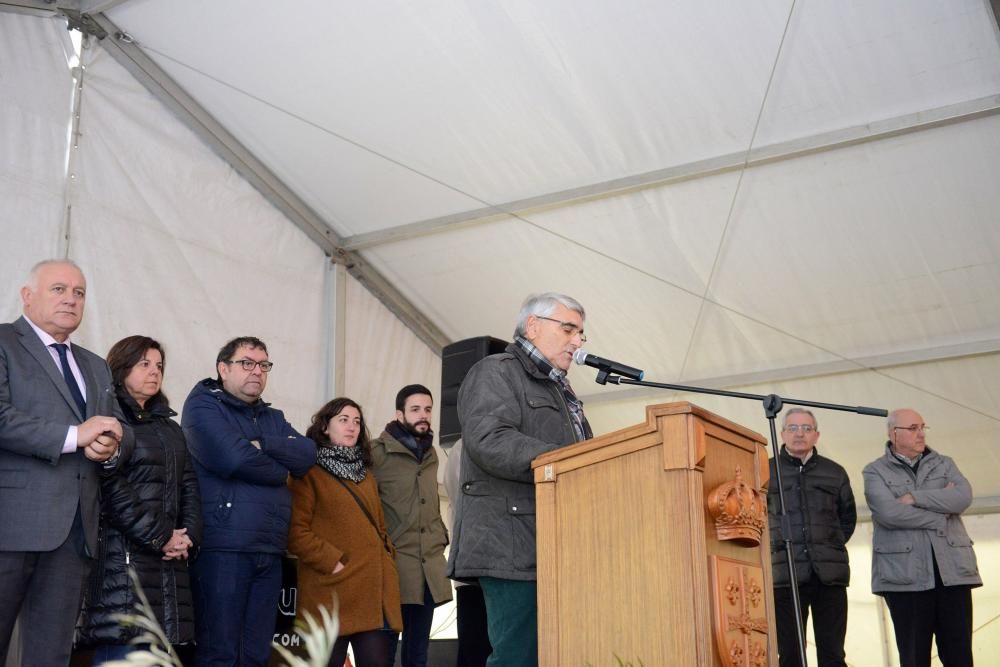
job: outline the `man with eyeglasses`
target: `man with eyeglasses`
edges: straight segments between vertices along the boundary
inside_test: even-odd
[[[798,667],[799,659],[795,615],[786,552],[785,537],[782,533],[776,471],[776,462],[781,464],[782,483],[791,534],[795,575],[799,591],[800,611],[804,626],[812,609],[817,658],[820,667],[841,667],[846,664],[844,646],[847,624],[847,602],[846,589],[850,581],[850,570],[846,544],[854,532],[857,518],[855,501],[849,478],[843,467],[818,453],[816,446],[820,434],[815,416],[807,409],[794,407],[784,413],[782,433],[783,444],[777,462],[771,458],[768,497],[769,527],[779,659],[780,667]]]
[[[901,667],[924,667],[930,665],[932,638],[936,639],[938,655],[943,667],[972,666],[972,617],[971,589],[982,585],[972,544],[961,518],[961,513],[970,506],[973,496],[971,486],[950,457],[944,456],[927,446],[926,435],[928,428],[920,414],[912,409],[897,409],[890,413],[887,420],[888,436],[884,454],[864,468],[865,496],[872,515],[874,529],[873,540],[872,592],[884,598],[892,619]]]
[[[526,667],[537,664],[537,639],[535,497],[531,461],[542,454],[593,436],[582,406],[565,377],[574,353],[586,340],[584,332],[585,309],[574,299],[563,294],[549,293],[529,297],[522,306],[512,342],[504,352],[483,359],[470,370],[459,390],[458,413],[462,428],[463,446],[460,467],[460,496],[451,500],[457,507],[449,564],[449,577],[461,580],[478,580],[486,601],[488,635],[494,651],[487,662],[490,667]]]
[[[196,665],[266,665],[270,656],[282,581],[282,557],[286,550],[292,500],[286,484],[289,476],[303,477],[316,460],[316,445],[293,429],[281,412],[260,399],[273,366],[264,343],[256,337],[239,337],[228,342],[217,355],[217,378],[201,380],[192,390],[183,407],[182,426],[195,464],[203,505],[204,533],[201,548],[192,566],[197,640]]]

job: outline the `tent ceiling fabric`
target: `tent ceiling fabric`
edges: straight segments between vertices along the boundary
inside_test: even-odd
[[[978,496],[1000,496],[991,447],[1000,437],[1000,298],[1000,187],[1000,34],[988,0],[826,0],[741,3],[584,2],[296,3],[172,0],[130,0],[107,9],[107,16],[343,238],[377,239],[358,252],[451,340],[486,334],[509,338],[519,303],[528,292],[567,291],[586,305],[593,351],[646,369],[651,378],[667,382],[769,376],[781,379],[739,386],[822,401],[923,408],[936,441],[970,473]],[[398,240],[387,233],[410,224],[696,164],[708,164],[724,156],[731,170],[654,183]],[[663,394],[593,386],[591,371],[574,369],[571,374],[600,431],[641,420],[641,404],[672,398]],[[854,467],[872,458],[884,433],[877,419],[824,415],[823,448]],[[732,170],[733,157],[770,146],[807,145],[850,129],[851,144]],[[704,397],[689,398],[763,431],[756,409]],[[925,128],[942,109],[957,109],[959,121]],[[918,130],[892,130],[901,119]]]
[[[67,61],[72,50],[64,24],[54,20],[42,20],[29,16],[4,14],[0,27],[0,127],[0,214],[1,247],[18,248],[17,254],[4,254],[3,273],[21,284],[37,257],[55,256],[64,249],[59,240],[65,217],[65,169],[69,137],[67,122],[71,108],[73,83]],[[13,287],[0,295],[0,321],[7,322],[19,315],[22,302]],[[50,87],[31,85],[38,80],[56,80],[60,85]]]
[[[332,266],[321,250],[179,121],[96,43],[82,51],[85,72],[79,124],[71,152],[69,126],[74,86],[67,60],[72,50],[65,22],[0,12],[0,93],[0,136],[2,140],[0,182],[5,204],[0,210],[0,273],[7,288],[0,302],[0,322],[15,320],[22,311],[18,291],[31,265],[41,258],[68,256],[84,268],[88,281],[87,315],[73,339],[101,355],[122,336],[140,333],[158,338],[169,354],[164,388],[178,411],[194,382],[213,374],[218,347],[235,335],[257,335],[267,342],[275,366],[265,395],[303,432],[315,410],[333,395],[329,316],[334,306],[330,280]],[[363,401],[374,429],[392,416],[395,392],[401,385],[417,381],[438,390],[441,360],[355,280],[346,274],[342,310],[347,314],[349,355],[340,361],[349,381],[338,389]]]
[[[780,42],[791,5],[787,0],[757,3],[556,2],[552,3],[367,3],[359,8],[315,1],[298,3],[298,21],[279,3],[134,0],[112,10],[108,15],[336,228],[346,236],[742,150],[747,147],[779,47],[783,46],[755,144],[773,143],[997,93],[1000,70],[994,25],[983,0],[895,2],[800,2],[794,6],[785,43]],[[308,72],[321,63],[323,76],[313,81],[288,74]]]
[[[215,376],[215,357],[220,347],[234,336],[254,335],[264,340],[276,365],[268,377],[267,397],[301,428],[322,401],[327,370],[315,362],[324,357],[324,273],[327,262],[323,252],[216,156],[102,49],[90,48],[82,52],[86,70],[80,114],[80,139],[72,190],[73,218],[69,255],[88,272],[87,314],[80,331],[82,342],[101,354],[123,336],[139,333],[159,339],[167,349],[168,365],[164,386],[178,412],[192,386],[201,379]]]

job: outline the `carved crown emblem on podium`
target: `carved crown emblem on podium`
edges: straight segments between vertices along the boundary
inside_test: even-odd
[[[741,465],[735,467],[735,478],[718,486],[709,494],[707,502],[709,512],[714,519],[718,539],[733,541],[743,546],[753,547],[759,545],[762,537],[767,516],[767,507],[765,494],[754,488],[743,480]]]

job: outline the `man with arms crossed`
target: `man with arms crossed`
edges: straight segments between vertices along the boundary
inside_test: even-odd
[[[269,658],[282,582],[282,558],[286,551],[291,509],[291,494],[286,485],[289,475],[303,477],[316,460],[316,444],[295,431],[281,412],[260,399],[273,366],[264,343],[256,337],[239,337],[228,342],[217,355],[217,378],[199,381],[188,397],[183,408],[182,425],[198,476],[203,508],[203,542],[193,566],[197,648],[196,666],[265,666]]]
[[[14,624],[20,613],[20,665],[46,667],[68,664],[84,582],[98,549],[99,499],[100,476],[115,473],[119,462],[127,458],[134,443],[131,429],[123,428],[108,366],[103,359],[70,341],[83,318],[87,284],[80,268],[68,260],[50,260],[37,263],[21,293],[24,316],[12,323],[0,325],[0,664],[5,664]]]
[[[460,387],[458,409],[462,429],[461,492],[449,561],[449,576],[456,579],[478,579],[485,596],[489,637],[494,650],[487,663],[491,667],[525,667],[537,664],[537,632],[535,498],[531,461],[539,455],[593,437],[582,406],[565,377],[574,353],[586,340],[584,333],[585,309],[575,300],[563,294],[550,293],[529,297],[521,308],[513,341],[504,352],[481,360],[471,370]]]
[[[890,413],[887,420],[888,438],[883,455],[864,468],[865,497],[872,513],[873,540],[872,592],[884,597],[892,619],[901,667],[929,667],[932,637],[936,638],[939,659],[944,667],[969,667],[973,664],[972,651],[973,618],[971,588],[982,585],[972,544],[961,518],[961,513],[970,506],[973,497],[971,486],[952,460],[927,446],[926,435],[927,428],[921,415],[912,409],[897,409]]]

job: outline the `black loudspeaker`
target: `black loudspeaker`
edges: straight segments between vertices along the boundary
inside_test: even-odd
[[[442,447],[448,447],[461,437],[461,426],[458,419],[457,408],[458,393],[462,382],[473,365],[485,357],[504,351],[509,342],[488,336],[482,336],[459,341],[445,346],[442,351],[442,371],[440,416],[439,441]]]

